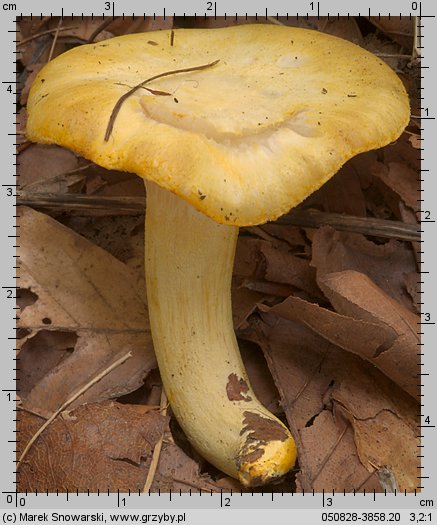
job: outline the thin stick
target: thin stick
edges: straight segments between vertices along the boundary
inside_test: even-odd
[[[19,47],[25,45],[25,44],[43,36],[56,32],[65,31],[73,29],[75,29],[79,26],[66,26],[68,27],[61,28],[51,29],[45,30],[41,32],[24,39],[17,43],[16,47]]]
[[[164,433],[162,433],[154,448],[152,458],[144,486],[142,492],[147,493],[150,489],[152,485],[157,469],[162,448],[163,441],[164,437]],[[160,408],[161,414],[165,416],[167,412],[168,401],[163,387],[161,393]]]
[[[54,50],[57,42],[62,21],[62,18],[60,18],[58,22],[58,23],[54,36],[47,61],[48,62],[50,62],[53,56]]]
[[[420,240],[420,225],[409,224],[401,221],[380,219],[371,217],[362,217],[333,213],[324,212],[310,209],[304,210],[296,209],[281,217],[275,222],[276,224],[314,228],[329,225],[338,230],[378,237],[391,238],[407,241],[416,242]],[[141,197],[98,197],[90,195],[70,194],[61,195],[46,193],[32,193],[21,190],[16,202],[20,205],[28,206],[37,209],[65,209],[82,211],[89,210],[99,210],[111,212],[116,215],[121,214],[144,214],[145,206],[145,199]]]
[[[87,44],[93,43],[95,39],[99,34],[120,17],[118,16],[119,17],[110,18],[105,20],[97,27],[86,41]]]
[[[47,420],[48,418],[37,412],[25,407],[21,405],[18,405],[16,406],[17,410],[29,413],[43,419]]]
[[[132,352],[129,352],[120,358],[111,365],[96,376],[59,407],[45,423],[38,430],[29,441],[21,455],[17,464],[17,471],[34,443],[50,424],[55,420],[57,416],[91,387],[112,371],[123,363],[132,356]]]
[[[310,209],[306,210],[294,210],[287,215],[280,217],[276,222],[281,224],[316,228],[329,225],[336,229],[378,237],[391,238],[395,238],[407,241],[416,241],[420,240],[420,225],[409,224],[399,221],[382,219],[367,217],[359,217],[334,213],[328,213],[315,210]]]
[[[216,60],[208,64],[204,65],[181,69],[168,71],[151,77],[143,81],[132,88],[126,93],[119,98],[115,105],[113,109],[110,117],[108,123],[105,135],[104,140],[108,141],[112,132],[115,120],[120,110],[122,105],[125,101],[128,98],[132,95],[139,89],[143,87],[148,83],[154,80],[176,74],[189,72],[203,70],[212,67],[217,64],[220,60]]]
[[[86,210],[103,210],[116,215],[125,213],[135,215],[144,214],[145,204],[145,199],[141,197],[102,197],[90,195],[72,194],[60,194],[29,192],[25,190],[20,190],[20,195],[17,199],[17,205],[22,205],[31,207],[37,209]]]

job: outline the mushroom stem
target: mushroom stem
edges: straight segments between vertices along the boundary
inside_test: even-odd
[[[234,226],[220,225],[196,210],[182,199],[151,182],[146,182],[147,202],[145,247],[146,253],[145,260],[148,306],[154,346],[164,387],[173,411],[189,440],[199,453],[211,463],[246,486],[262,485],[282,476],[294,465],[296,454],[295,444],[288,429],[259,402],[250,385],[239,351],[232,323],[231,296],[231,282],[238,228]]]

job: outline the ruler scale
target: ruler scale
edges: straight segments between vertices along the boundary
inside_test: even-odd
[[[3,174],[1,188],[1,232],[3,243],[1,283],[1,333],[3,338],[1,376],[1,404],[3,420],[0,430],[1,447],[0,464],[1,496],[4,522],[17,520],[31,521],[31,513],[41,514],[47,509],[59,509],[60,514],[86,509],[90,513],[104,512],[102,520],[112,521],[108,513],[114,509],[121,514],[129,510],[141,512],[144,521],[144,509],[159,509],[154,513],[148,511],[151,516],[164,512],[180,517],[180,522],[192,523],[207,519],[223,519],[222,511],[250,510],[251,519],[302,519],[318,522],[329,521],[391,521],[403,523],[428,523],[437,518],[432,511],[437,503],[436,394],[437,355],[435,351],[437,307],[436,296],[437,285],[435,235],[437,183],[434,174],[437,164],[434,144],[436,140],[436,104],[437,66],[435,57],[437,42],[436,7],[431,1],[415,2],[357,2],[352,5],[343,1],[285,3],[272,1],[268,7],[258,1],[236,6],[229,2],[166,2],[165,6],[148,3],[147,8],[138,2],[102,1],[65,3],[43,0],[36,5],[27,0],[0,4],[0,22],[2,30],[2,69],[1,90],[3,144],[2,149]],[[396,17],[415,20],[417,24],[417,51],[420,57],[421,73],[421,146],[418,150],[421,163],[420,179],[421,189],[417,201],[421,213],[420,232],[422,236],[418,253],[421,270],[418,291],[422,315],[417,332],[421,337],[417,353],[421,368],[417,378],[421,388],[421,422],[417,431],[421,439],[417,455],[421,470],[415,493],[396,491],[392,493],[360,492],[346,493],[327,489],[321,493],[220,492],[158,493],[108,493],[103,487],[100,492],[34,493],[16,491],[15,452],[20,449],[20,438],[15,426],[17,415],[15,403],[19,394],[15,375],[19,365],[15,345],[17,338],[15,323],[20,313],[15,301],[20,291],[16,276],[20,235],[16,222],[18,211],[15,199],[19,196],[20,186],[16,171],[17,164],[15,120],[17,115],[15,98],[21,87],[17,80],[16,21],[24,17],[42,18],[46,16],[68,19],[89,17],[103,20],[118,17],[205,17],[246,18],[254,15],[260,20],[272,18],[305,18],[326,16],[330,19],[344,17]]]

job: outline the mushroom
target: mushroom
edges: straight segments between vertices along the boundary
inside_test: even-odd
[[[267,25],[247,25],[213,30],[175,30],[123,36],[72,49],[47,64],[36,77],[29,96],[27,134],[31,141],[65,146],[105,168],[134,172],[145,179],[147,197],[145,256],[147,295],[153,341],[164,387],[176,418],[196,450],[214,465],[247,486],[263,485],[286,474],[296,461],[296,446],[288,428],[257,401],[242,363],[232,325],[230,284],[239,227],[264,223],[282,215],[326,182],[348,159],[361,152],[384,146],[397,138],[409,121],[409,100],[399,78],[381,60],[350,42],[310,30]]]

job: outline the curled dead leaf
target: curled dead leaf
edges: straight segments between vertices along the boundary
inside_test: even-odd
[[[51,357],[44,366],[45,375],[38,377],[27,368],[22,366],[21,375],[28,378],[23,405],[47,417],[77,390],[128,350],[132,351],[133,357],[90,389],[77,403],[98,401],[127,393],[139,387],[148,371],[155,367],[155,362],[147,314],[145,286],[139,286],[137,274],[106,252],[44,214],[22,208],[20,219],[21,230],[20,247],[20,269],[21,285],[37,295],[37,300],[22,311],[20,315],[19,327],[25,329],[28,334],[21,341],[23,363],[32,367],[32,360],[28,361],[25,355],[35,350],[35,344],[31,342],[43,329],[55,332],[76,334],[78,339],[73,351],[69,351],[60,361]],[[44,354],[57,351],[55,347],[50,348],[44,344]]]
[[[298,447],[299,468],[298,479],[301,488],[305,490],[332,490],[333,486],[344,490],[383,490],[376,474],[377,467],[385,465],[395,472],[401,490],[410,490],[418,485],[417,439],[413,428],[417,423],[417,403],[377,370],[353,354],[345,352],[300,323],[279,318],[270,313],[262,314],[262,321],[255,325],[252,337],[262,348],[281,397],[281,402]],[[395,457],[396,452],[393,446],[394,434],[404,441],[401,455]],[[385,431],[373,435],[371,430],[390,422]],[[384,419],[384,410],[394,415],[396,423]]]
[[[133,405],[123,405],[112,402],[102,403],[86,405],[65,413],[51,424],[40,437],[28,454],[20,469],[19,480],[19,490],[59,492],[74,491],[89,492],[106,491],[115,492],[142,489],[154,446],[166,428],[167,418],[145,406]],[[23,447],[42,423],[41,419],[23,410],[20,414],[20,434]]]
[[[415,311],[411,298],[405,289],[406,275],[412,272],[416,272],[416,262],[413,252],[403,243],[393,240],[381,245],[377,245],[360,234],[339,232],[330,227],[323,227],[318,230],[314,236],[313,240],[311,265],[317,269],[317,282],[326,274],[346,270],[354,270],[366,275],[385,292],[411,311]]]
[[[337,312],[350,317],[382,326],[393,332],[394,337],[386,340],[384,344],[375,349],[374,353],[367,358],[407,392],[414,397],[419,398],[419,391],[417,378],[419,371],[417,356],[417,351],[419,340],[418,329],[420,320],[418,316],[401,305],[382,290],[365,275],[354,271],[344,271],[328,274],[319,280],[320,285],[326,295],[330,300]]]

